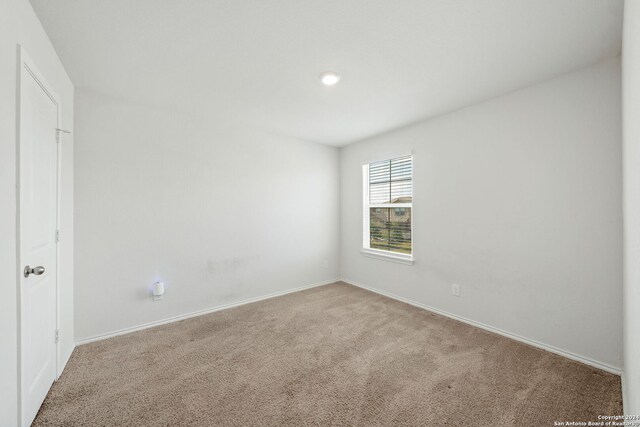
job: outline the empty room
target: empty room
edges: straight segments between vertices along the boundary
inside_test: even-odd
[[[0,426],[617,426],[640,426],[640,0],[0,0]]]

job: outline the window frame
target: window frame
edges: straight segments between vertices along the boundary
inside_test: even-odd
[[[363,238],[361,251],[362,255],[373,258],[409,265],[413,265],[415,261],[414,238],[414,196],[415,192],[414,173],[414,157],[413,153],[407,153],[377,160],[372,160],[362,164],[362,176],[363,204],[362,208],[363,230]],[[412,194],[412,203],[378,204],[370,204],[369,191],[369,167],[371,163],[375,163],[381,161],[386,161],[408,156],[411,156],[412,167],[411,172]],[[370,208],[391,208],[411,208],[411,254],[407,254],[379,249],[370,248]]]

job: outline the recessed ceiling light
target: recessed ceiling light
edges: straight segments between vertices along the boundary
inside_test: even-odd
[[[328,86],[332,86],[336,84],[337,84],[340,79],[340,75],[338,73],[332,72],[325,72],[320,75],[321,82],[325,85]]]

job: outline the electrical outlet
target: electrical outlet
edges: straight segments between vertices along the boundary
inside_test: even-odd
[[[328,269],[329,267],[328,261],[326,260],[324,260],[323,263],[323,267],[324,269]]]
[[[152,297],[154,302],[158,301],[163,299],[164,289],[164,282],[162,282],[158,281],[153,284],[152,289]]]
[[[451,293],[455,296],[459,297],[460,295],[460,285],[456,284],[452,284],[451,287]]]

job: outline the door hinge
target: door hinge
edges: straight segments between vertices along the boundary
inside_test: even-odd
[[[56,130],[56,142],[61,144],[62,140],[61,134],[64,133],[68,134],[72,133],[70,131],[58,128]]]
[[[56,230],[55,235],[55,241],[57,244],[60,240],[60,230]]]
[[[55,331],[55,343],[58,343],[59,341],[59,331],[57,328]]]

